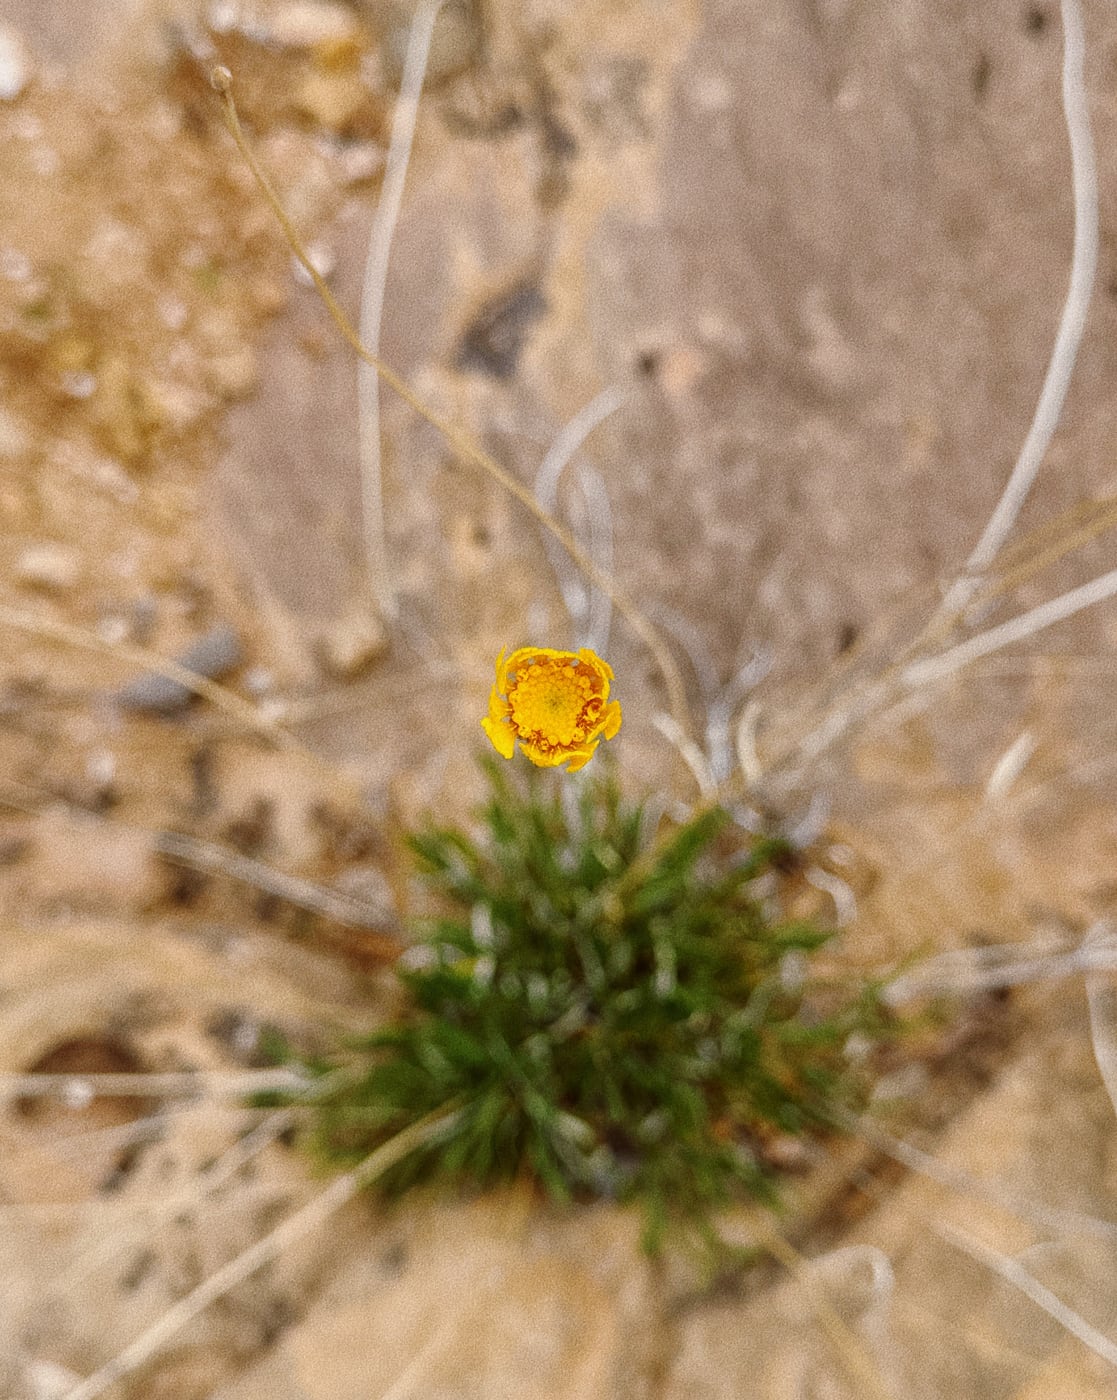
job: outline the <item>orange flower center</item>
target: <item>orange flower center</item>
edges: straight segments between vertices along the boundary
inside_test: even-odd
[[[511,723],[520,738],[546,748],[562,748],[584,742],[603,703],[595,691],[600,683],[589,667],[578,662],[553,658],[539,658],[522,668],[510,682],[507,696],[511,709]]]

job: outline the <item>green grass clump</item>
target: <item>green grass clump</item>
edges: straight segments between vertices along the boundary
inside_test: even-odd
[[[315,1146],[332,1162],[354,1162],[392,1135],[446,1105],[459,1109],[444,1132],[393,1168],[382,1184],[396,1192],[419,1180],[483,1185],[528,1174],[559,1200],[602,1196],[644,1205],[648,1247],[657,1248],[669,1223],[708,1228],[711,1213],[744,1192],[771,1200],[774,1186],[761,1149],[765,1139],[824,1130],[836,1105],[848,1106],[862,1091],[843,1048],[853,1032],[878,1036],[885,1025],[872,984],[844,988],[811,976],[812,956],[831,936],[812,924],[782,920],[753,892],[756,879],[788,853],[781,841],[757,840],[744,849],[725,812],[709,809],[665,833],[651,833],[643,809],[625,803],[609,779],[588,779],[562,801],[563,774],[536,775],[521,789],[492,762],[481,837],[433,826],[411,842],[427,883],[444,913],[428,921],[400,971],[408,1006],[400,1021],[355,1044],[359,1073],[316,1101]]]

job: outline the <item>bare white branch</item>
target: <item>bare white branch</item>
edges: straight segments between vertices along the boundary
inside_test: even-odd
[[[1098,1068],[1115,1112],[1117,1112],[1117,1036],[1115,1032],[1114,991],[1112,977],[1103,978],[1096,962],[1085,978],[1091,1040]],[[1087,932],[1082,944],[1083,954],[1099,955],[1108,959],[1108,963],[1101,963],[1111,972],[1117,970],[1117,941],[1113,925],[1108,921],[1102,921]]]
[[[1036,739],[1031,731],[1023,730],[996,762],[986,784],[984,798],[987,803],[995,804],[1003,801],[1036,751]]]
[[[893,1137],[865,1118],[841,1112],[838,1116],[843,1127],[861,1137],[872,1146],[907,1168],[950,1189],[992,1204],[1042,1229],[1059,1233],[1113,1241],[1117,1240],[1117,1222],[1081,1212],[1054,1207],[1027,1197],[997,1183],[979,1178],[964,1170],[947,1164],[905,1141]]]
[[[941,1238],[987,1267],[1018,1289],[1090,1350],[1117,1368],[1117,1345],[1041,1283],[1016,1260],[993,1249],[979,1240],[944,1222],[936,1222],[933,1227]]]
[[[653,725],[677,750],[695,779],[703,800],[712,802],[716,797],[716,786],[706,758],[698,744],[687,736],[674,719],[666,713],[658,712],[652,716]]]
[[[0,1074],[0,1103],[22,1098],[57,1096],[79,1098],[83,1101],[96,1097],[169,1097],[205,1100],[243,1099],[254,1094],[273,1092],[313,1095],[316,1083],[296,1070],[281,1068],[247,1071],[195,1071],[164,1073],[34,1074]]]
[[[1077,0],[1061,0],[1064,39],[1062,98],[1071,154],[1074,233],[1070,281],[1049,365],[1029,431],[1004,491],[963,571],[950,587],[925,635],[932,635],[961,616],[1014,525],[1037,474],[1059,420],[1084,328],[1095,279],[1098,243],[1098,197],[1095,161],[1083,75],[1085,47],[1084,30]],[[1003,625],[968,640],[941,655],[913,662],[900,673],[900,690],[914,690],[1117,591],[1117,575],[1111,573]],[[823,753],[860,722],[899,700],[893,676],[885,676],[868,685],[860,694],[829,711],[797,746],[798,769]]]
[[[911,663],[900,672],[901,688],[912,691],[944,679],[976,660],[1044,629],[1108,598],[1117,593],[1117,570],[1112,570],[1029,611],[972,637],[939,655]]]
[[[1062,74],[1062,100],[1071,153],[1074,214],[1074,236],[1070,282],[1052,354],[1031,425],[1002,496],[967,562],[965,574],[951,587],[943,606],[943,613],[955,613],[963,609],[976,588],[979,575],[989,566],[1011,531],[1036,476],[1058,424],[1084,328],[1095,277],[1098,245],[1098,193],[1095,161],[1083,75],[1085,44],[1082,20],[1077,0],[1061,0],[1064,47]]]
[[[359,338],[375,356],[378,352],[389,256],[393,234],[398,218],[434,26],[444,0],[420,0],[413,16],[399,95],[395,106],[389,150],[381,194],[373,224],[366,262],[359,325]],[[368,576],[382,617],[395,622],[398,610],[388,564],[383,512],[378,371],[362,359],[357,369],[359,445],[364,533]]]
[[[541,507],[550,514],[556,513],[559,482],[567,465],[600,423],[624,403],[624,392],[615,386],[601,392],[578,412],[557,434],[541,463],[534,484],[534,494]],[[591,588],[587,601],[586,586],[565,552],[550,535],[544,535],[545,547],[558,579],[565,606],[575,627],[585,634],[585,644],[602,651],[607,641],[611,611],[610,600],[600,589]],[[589,553],[598,569],[606,576],[612,572],[613,550],[611,514],[605,483],[596,472],[583,470],[579,475],[579,483],[588,517]]]

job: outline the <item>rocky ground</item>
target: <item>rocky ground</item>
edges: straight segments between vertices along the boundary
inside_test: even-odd
[[[404,3],[0,0],[0,1068],[6,1072],[234,1070],[258,1064],[261,1028],[276,1025],[305,1047],[384,1015],[406,884],[398,834],[422,811],[465,812],[493,656],[502,645],[569,643],[570,625],[536,525],[387,392],[382,396],[387,552],[399,618],[386,620],[371,600],[360,520],[355,369],[223,127],[207,68],[226,63],[259,155],[341,301],[355,316],[407,29]],[[611,499],[616,573],[677,643],[697,705],[756,653],[772,663],[760,695],[762,755],[835,686],[910,638],[974,543],[1030,422],[1066,285],[1072,225],[1057,4],[695,0],[482,0],[449,5],[436,38],[386,293],[382,350],[424,397],[529,483],[559,429],[605,388],[623,395],[586,449]],[[785,1232],[810,1265],[758,1272],[712,1295],[642,1259],[631,1219],[605,1208],[553,1215],[525,1197],[344,1212],[210,1310],[116,1393],[173,1400],[342,1400],[359,1397],[791,1397],[871,1394],[842,1341],[852,1340],[891,1396],[1077,1400],[1114,1393],[1114,1370],[997,1272],[982,1246],[1015,1261],[1102,1334],[1117,1335],[1114,1111],[1098,1069],[1080,977],[964,1000],[956,1029],[891,1078],[881,1120],[929,1160],[853,1141],[800,1166]],[[816,854],[857,899],[842,950],[861,966],[1017,939],[1067,949],[1113,904],[1113,608],[1102,606],[855,737],[779,795],[793,826],[821,793],[831,810]],[[0,1111],[0,1393],[64,1396],[221,1264],[322,1187],[281,1140],[229,1157],[258,1115],[214,1099],[18,1100]],[[1112,493],[1117,424],[1117,271],[1114,267],[1117,22],[1102,0],[1084,4],[1102,209],[1098,286],[1067,409],[1021,531]],[[641,644],[618,622],[609,648],[627,718],[615,747],[626,783],[691,799],[692,779],[653,721],[664,697]],[[997,600],[990,623],[1113,566],[1104,533]],[[194,702],[144,668],[155,652],[225,684],[219,703]],[[986,791],[1000,756],[1026,732],[1030,758],[1016,783]],[[1106,1030],[1105,985],[1095,986],[1095,1029]]]

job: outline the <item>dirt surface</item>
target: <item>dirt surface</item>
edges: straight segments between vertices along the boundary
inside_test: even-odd
[[[227,64],[253,144],[342,303],[355,318],[409,16],[406,4],[0,2],[0,1071],[250,1070],[269,1026],[308,1049],[384,1015],[408,897],[399,833],[423,811],[463,815],[476,788],[477,723],[500,646],[569,644],[576,636],[536,525],[396,398],[382,394],[386,544],[399,618],[377,612],[364,559],[354,359],[309,288],[222,123],[208,68]],[[556,433],[605,388],[624,396],[585,449],[610,497],[616,575],[677,646],[699,717],[750,656],[767,656],[757,743],[767,757],[835,690],[910,640],[975,542],[1028,429],[1066,287],[1072,228],[1058,6],[714,0],[493,0],[450,7],[437,35],[386,291],[382,351],[424,397],[529,485]],[[638,1253],[634,1221],[609,1208],[554,1216],[522,1196],[379,1213],[356,1204],[195,1321],[115,1395],[183,1400],[342,1400],[346,1396],[728,1397],[868,1394],[842,1336],[893,1396],[1074,1400],[1113,1393],[1114,1371],[958,1240],[1013,1258],[1102,1334],[1115,1335],[1114,1112],[1096,1065],[1080,977],[962,1002],[956,1031],[897,1069],[879,1107],[890,1130],[932,1155],[924,1173],[856,1140],[799,1165],[785,1232],[812,1266],[762,1269],[711,1296],[680,1266],[657,1272]],[[776,790],[781,818],[818,831],[797,899],[803,912],[854,914],[841,947],[852,964],[881,968],[947,949],[1041,939],[1065,951],[1114,903],[1112,608],[1103,605],[863,732]],[[235,1143],[262,1120],[234,1098],[81,1100],[0,1104],[0,1394],[58,1398],[321,1186],[278,1138],[239,1160]],[[1102,207],[1099,280],[1067,407],[1021,531],[1115,489],[1117,21],[1103,0],[1083,4]],[[626,720],[615,749],[626,784],[689,804],[694,780],[653,721],[665,698],[652,661],[621,621],[608,645]],[[1105,533],[994,601],[986,626],[1113,566]],[[195,703],[145,666],[178,657],[227,688]],[[1018,781],[985,791],[1000,756],[1025,733],[1029,758]]]

